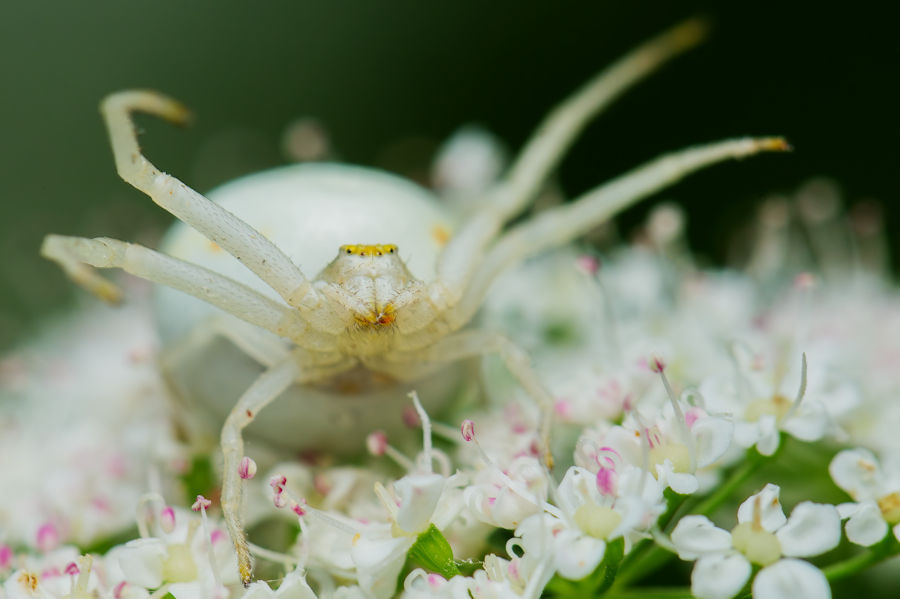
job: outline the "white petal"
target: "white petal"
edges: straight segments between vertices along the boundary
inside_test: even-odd
[[[370,591],[371,595],[377,599],[387,599],[393,596],[396,588],[397,580],[406,558],[406,553],[415,541],[415,537],[386,538],[388,539],[369,538],[366,534],[354,539],[350,554],[357,567],[357,577],[360,586]]]
[[[687,495],[695,493],[699,487],[699,483],[695,475],[688,473],[669,472],[666,477],[666,481],[671,489],[675,492],[681,495]]]
[[[751,573],[751,565],[740,553],[735,553],[715,555],[700,558],[696,563],[691,576],[691,592],[700,599],[729,599],[738,593],[745,584]]]
[[[735,443],[741,447],[746,448],[754,446],[760,440],[760,432],[759,428],[755,422],[751,423],[740,420],[735,423],[734,437]]]
[[[305,573],[301,568],[297,568],[286,576],[275,593],[275,597],[279,599],[316,599],[316,597],[306,580]]]
[[[275,595],[267,583],[261,581],[257,581],[250,584],[246,589],[243,595],[241,595],[241,599],[273,599]]]
[[[815,441],[823,437],[829,424],[829,416],[823,404],[817,401],[804,401],[795,414],[782,423],[782,429],[798,439],[805,441]]]
[[[436,474],[418,474],[405,476],[394,483],[394,488],[400,500],[400,504],[397,516],[397,524],[403,530],[409,533],[416,533],[423,532],[428,526],[444,487],[444,478]]]
[[[773,532],[785,524],[787,519],[784,513],[779,499],[780,491],[780,487],[773,484],[767,484],[763,490],[747,499],[739,508],[738,513],[738,521],[742,523],[752,521],[757,497],[760,499],[759,503],[762,517],[761,522],[762,527],[769,532]]]
[[[874,500],[856,504],[857,509],[852,513],[845,527],[847,538],[852,542],[859,545],[868,547],[883,539],[888,531],[888,526]]]
[[[780,434],[775,417],[770,415],[764,415],[759,418],[757,424],[759,431],[759,439],[756,445],[757,450],[761,455],[768,456],[773,455],[778,448],[780,443]]]
[[[590,500],[589,492],[586,490],[596,486],[595,479],[595,475],[586,469],[577,466],[573,466],[568,469],[559,485],[557,493],[557,504],[564,513],[573,514],[578,507]]]
[[[838,512],[842,520],[846,519],[850,517],[859,510],[861,504],[854,502],[847,502],[836,505]]]
[[[127,543],[116,554],[121,569],[125,579],[128,583],[147,588],[156,588],[162,584],[162,577],[163,563],[167,555],[167,550],[164,542],[159,539],[149,538],[133,540]]]
[[[208,599],[213,596],[212,589],[206,588],[199,582],[198,581],[187,582],[175,583],[168,586],[168,592],[176,599]]]
[[[691,432],[695,439],[697,467],[702,468],[719,459],[730,447],[734,432],[734,425],[729,419],[711,416],[698,419],[691,428]]]
[[[752,586],[753,599],[830,599],[831,591],[824,574],[817,568],[805,561],[794,559],[782,559],[768,567],[764,568],[757,574]]]
[[[841,535],[840,524],[840,517],[837,510],[834,506],[826,504],[819,504],[807,501],[801,503],[796,506],[786,524],[775,532],[781,545],[783,554],[792,557],[805,557],[818,555],[836,547],[840,540]]]
[[[32,590],[31,583],[31,576],[36,576],[35,573],[23,570],[17,570],[5,581],[0,589],[0,597],[7,599],[54,599],[53,595],[46,591],[39,582],[36,590]]]
[[[875,499],[880,495],[883,478],[878,461],[872,453],[865,449],[858,448],[839,452],[829,464],[829,472],[835,484],[845,491],[856,501]]]
[[[566,530],[557,536],[554,543],[555,551],[555,562],[558,573],[564,578],[572,580],[580,580],[594,571],[602,559],[605,552],[605,541],[580,534],[570,530]]]
[[[731,534],[727,531],[717,527],[705,516],[695,515],[682,517],[671,534],[671,539],[677,550],[680,558],[686,560],[693,560],[704,555],[728,551],[731,547]]]

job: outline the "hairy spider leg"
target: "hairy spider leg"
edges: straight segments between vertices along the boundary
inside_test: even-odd
[[[97,268],[120,268],[134,275],[187,293],[221,309],[234,316],[282,337],[290,339],[298,345],[313,350],[330,350],[334,348],[333,336],[314,329],[302,319],[298,311],[283,305],[242,284],[213,271],[155,251],[140,245],[109,238],[92,239],[54,235],[47,235],[41,249],[42,255],[60,264],[67,273],[87,264]]]
[[[455,304],[468,284],[481,255],[507,222],[527,207],[540,191],[550,173],[588,123],[622,94],[667,62],[701,42],[705,37],[708,27],[705,19],[693,17],[645,43],[599,73],[552,110],[534,132],[504,176],[486,195],[482,205],[454,236],[441,254],[438,265],[438,280],[442,282],[451,302]]]
[[[301,350],[295,350],[286,359],[263,372],[243,394],[227,418],[221,433],[221,444],[224,460],[221,506],[225,523],[237,551],[239,572],[242,582],[246,587],[250,583],[252,570],[250,550],[242,523],[242,502],[243,486],[239,471],[239,466],[244,454],[242,432],[253,420],[259,412],[293,383],[308,383],[326,379],[352,367],[357,361],[351,358],[341,358],[331,364],[308,365],[309,356]]]
[[[211,240],[237,259],[280,295],[290,305],[296,307],[309,290],[309,282],[299,268],[275,245],[252,227],[226,210],[190,188],[176,178],[160,171],[141,153],[131,113],[138,111],[157,116],[176,124],[187,123],[188,110],[175,100],[152,91],[125,91],[108,96],[102,103],[101,110],[107,125],[118,173],[124,180],[145,193],[157,204]]]
[[[584,194],[572,202],[543,211],[504,233],[476,264],[470,281],[459,303],[447,317],[451,324],[469,322],[480,306],[490,286],[503,269],[527,257],[567,242],[597,226],[628,206],[698,170],[729,159],[736,159],[767,151],[786,152],[791,148],[782,137],[762,137],[727,140],[689,148],[662,156]]]

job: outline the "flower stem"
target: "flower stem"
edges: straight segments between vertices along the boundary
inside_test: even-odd
[[[694,597],[689,588],[683,587],[639,587],[631,589],[615,591],[611,591],[604,595],[604,599],[690,599]]]
[[[733,496],[734,492],[750,478],[770,457],[763,456],[754,449],[746,451],[746,456],[743,462],[731,472],[727,480],[720,484],[713,493],[690,510],[692,514],[707,515],[716,509],[724,502]]]
[[[889,531],[884,540],[870,547],[865,551],[847,559],[830,565],[821,569],[830,583],[856,574],[882,561],[900,553],[900,545]]]
[[[754,449],[746,451],[746,458],[736,467],[732,470],[727,479],[718,486],[715,491],[699,503],[693,506],[688,505],[687,513],[706,515],[718,508],[724,502],[733,497],[733,493],[742,485],[758,470],[761,465],[774,456],[763,456]],[[656,544],[649,542],[638,547],[627,557],[621,568],[611,591],[618,593],[620,589],[633,582],[641,579],[649,573],[656,570],[672,558],[674,554]],[[669,513],[663,524],[667,524],[673,519]]]

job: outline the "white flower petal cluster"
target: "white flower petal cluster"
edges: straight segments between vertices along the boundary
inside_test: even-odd
[[[134,510],[152,472],[170,472],[184,461],[183,453],[174,440],[163,383],[154,362],[156,343],[145,301],[138,292],[135,303],[115,309],[98,306],[56,323],[25,346],[0,359],[0,454],[7,456],[0,471],[0,543],[20,544],[44,552],[66,543],[88,544],[126,528],[133,520]]]
[[[543,461],[540,412],[499,362],[488,362],[483,372],[491,406],[462,405],[445,419],[464,418],[478,425],[477,440],[450,451],[424,435],[421,448],[403,447],[358,464],[294,460],[277,466],[291,510],[276,510],[264,479],[247,482],[247,524],[275,522],[298,539],[284,554],[261,551],[256,560],[281,563],[280,584],[257,582],[244,590],[237,583],[233,549],[221,529],[205,530],[199,516],[174,508],[172,526],[159,516],[137,538],[86,561],[75,547],[128,528],[147,487],[171,499],[186,458],[170,431],[163,388],[150,360],[155,342],[144,306],[90,314],[0,361],[0,452],[21,457],[0,468],[0,599],[25,598],[193,598],[384,599],[391,597],[538,598],[550,582],[576,586],[620,550],[667,548],[694,562],[691,591],[700,598],[728,598],[750,587],[755,598],[825,598],[831,594],[822,572],[804,559],[828,551],[839,542],[843,517],[847,539],[865,547],[900,539],[900,412],[896,341],[900,333],[896,293],[875,279],[845,274],[814,284],[808,274],[787,286],[779,262],[752,257],[751,273],[699,271],[680,246],[671,208],[649,225],[641,245],[585,260],[570,249],[544,256],[507,275],[485,307],[485,321],[498,325],[533,357],[537,373],[554,395],[553,471]],[[838,452],[828,471],[853,500],[837,507],[802,501],[785,517],[774,484],[743,502],[733,530],[719,528],[703,514],[681,517],[667,541],[661,516],[678,501],[702,501],[749,450],[773,457],[787,434],[800,442],[826,440],[857,448]],[[465,576],[427,571],[407,561],[420,536],[434,529],[447,541],[455,560],[473,559]]]
[[[890,527],[895,538],[900,541],[900,470],[895,467],[900,466],[900,462],[893,462],[894,469],[886,472],[873,453],[865,449],[857,448],[839,452],[830,463],[829,471],[834,482],[854,499],[854,502],[842,504],[837,507],[842,517],[847,519],[845,530],[847,537],[851,542],[864,546],[871,546],[883,539]]]
[[[691,591],[700,599],[728,599],[737,595],[749,579],[754,565],[762,567],[753,580],[753,596],[758,599],[783,595],[784,580],[793,580],[793,597],[797,599],[819,599],[830,596],[828,584],[821,572],[807,562],[793,558],[819,555],[836,547],[840,540],[840,518],[834,506],[804,501],[797,505],[789,518],[785,516],[779,500],[780,488],[770,483],[759,493],[748,498],[738,509],[738,524],[731,532],[717,527],[706,516],[692,515],[683,517],[672,532],[671,539],[681,559],[696,561],[691,580]]]

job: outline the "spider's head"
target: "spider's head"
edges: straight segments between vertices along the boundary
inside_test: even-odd
[[[337,256],[320,275],[319,278],[341,287],[347,295],[352,296],[356,301],[354,319],[357,324],[367,328],[372,326],[379,327],[393,324],[395,319],[395,300],[400,293],[406,290],[410,284],[417,284],[399,255],[397,246],[392,244],[353,244],[341,246]]]
[[[341,279],[353,278],[358,276],[377,278],[386,277],[390,279],[403,278],[409,275],[405,265],[398,255],[398,247],[393,244],[351,244],[341,246],[337,256],[327,269],[331,271],[331,276]]]

